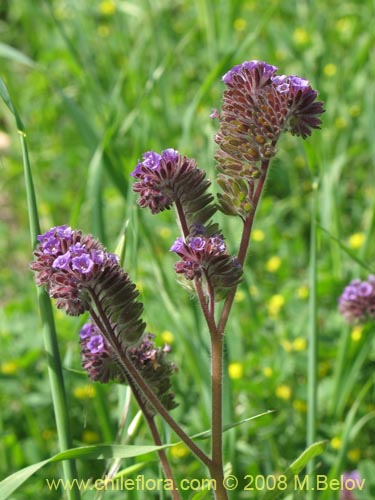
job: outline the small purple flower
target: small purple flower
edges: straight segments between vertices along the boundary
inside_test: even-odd
[[[161,155],[153,151],[150,151],[143,154],[143,165],[154,170],[155,170],[159,167],[161,158]]]
[[[59,256],[53,261],[52,266],[57,269],[60,269],[69,271],[70,269],[71,259],[71,255],[70,251],[68,251],[64,254]]]
[[[94,266],[94,262],[93,261],[87,254],[83,254],[83,255],[75,257],[72,260],[72,269],[77,271],[81,273],[82,274],[89,274],[92,270]]]
[[[87,342],[87,346],[88,350],[93,354],[96,354],[103,351],[104,347],[104,340],[102,336],[100,335],[96,335],[91,337],[89,341]]]
[[[60,246],[60,242],[56,237],[52,236],[47,239],[44,240],[42,245],[44,253],[53,255],[59,252],[61,248]]]
[[[189,243],[189,247],[193,250],[197,252],[203,251],[205,249],[206,245],[206,241],[204,238],[200,237],[194,237],[190,239]]]
[[[251,61],[246,61],[243,63],[235,66],[224,75],[222,79],[228,86],[235,84],[235,76],[238,75],[244,82],[246,79],[246,75],[250,72],[257,72],[257,78],[259,86],[263,86],[272,76],[277,70],[277,67],[268,64],[262,61],[253,60]]]
[[[85,323],[81,329],[79,334],[81,339],[84,340],[90,338],[93,334],[95,330],[94,324],[90,323]]]
[[[182,251],[184,247],[184,242],[182,237],[178,237],[170,248],[170,251],[173,252],[178,253]]]
[[[362,322],[375,317],[375,283],[374,278],[371,274],[367,280],[363,281],[356,279],[352,280],[345,288],[339,299],[339,310],[348,323]]]

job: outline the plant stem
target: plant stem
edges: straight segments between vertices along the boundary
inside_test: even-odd
[[[127,372],[128,377],[132,377],[141,391],[153,406],[172,429],[191,450],[206,466],[210,467],[211,463],[210,459],[192,440],[183,430],[171,416],[168,411],[140,375],[127,356],[118,340],[108,319],[102,310],[100,302],[94,291],[89,288],[89,292],[94,302],[98,315],[90,305],[89,311],[94,321],[110,343],[117,355],[119,360]]]
[[[163,444],[161,440],[159,432],[157,428],[153,417],[148,410],[146,405],[138,389],[133,380],[129,377],[129,384],[131,388],[138,405],[142,411],[151,432],[154,442],[157,446],[161,446]],[[172,496],[173,500],[181,500],[181,497],[178,491],[175,480],[166,455],[165,450],[159,450],[158,453],[165,476],[165,477],[171,481],[173,485]]]
[[[244,223],[241,241],[238,254],[238,261],[243,266],[245,261],[252,229],[256,212],[267,176],[269,164],[269,160],[263,160],[261,167],[261,175],[258,181],[255,193],[252,199],[252,209]],[[223,335],[233,302],[237,287],[233,287],[228,294],[224,304],[218,326],[218,333]]]
[[[307,397],[308,401],[307,418],[307,446],[312,445],[316,440],[317,404],[317,351],[318,347],[317,326],[317,305],[316,301],[317,269],[317,245],[316,238],[317,226],[316,222],[317,210],[317,183],[313,182],[313,189],[311,207],[310,255],[309,280],[309,316],[308,349],[308,371],[307,375],[308,381],[308,393]],[[313,458],[307,465],[307,472],[311,482],[314,482],[315,464]],[[312,490],[307,493],[307,500],[313,500],[317,497],[315,491]]]
[[[216,499],[227,499],[227,494],[223,484],[224,477],[223,466],[222,433],[222,377],[223,355],[223,336],[217,334],[217,331],[211,333],[211,368],[212,390],[212,439],[211,443],[212,455],[212,464],[210,470],[212,477],[216,479],[216,488],[215,493]]]

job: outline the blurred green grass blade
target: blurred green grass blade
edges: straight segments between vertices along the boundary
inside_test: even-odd
[[[342,434],[342,444],[339,450],[335,461],[328,475],[328,482],[332,479],[337,478],[344,462],[346,457],[348,446],[351,440],[353,427],[355,427],[355,418],[360,406],[369,390],[374,385],[375,379],[373,375],[361,389],[356,399],[349,410],[346,417]],[[322,500],[331,500],[332,492],[328,490],[323,492],[322,496]]]
[[[123,458],[131,458],[157,451],[169,446],[148,446],[126,445],[94,445],[67,450],[57,454],[50,458],[24,468],[9,476],[0,482],[0,496],[1,500],[5,500],[25,482],[29,478],[39,470],[48,464],[56,462],[80,458],[81,459],[100,459]],[[74,479],[78,480],[76,475]],[[69,491],[68,487],[65,491]]]
[[[329,231],[322,226],[318,225],[321,230],[328,235],[329,238],[338,244],[341,249],[354,261],[360,265],[361,267],[365,269],[371,273],[375,273],[374,269],[367,264],[360,258],[356,255],[343,243],[336,237],[332,235]]]
[[[318,410],[317,407],[317,373],[318,351],[317,311],[317,238],[318,184],[316,180],[313,184],[313,188],[311,204],[310,254],[309,277],[309,319],[308,342],[307,391],[307,447],[311,446],[316,440],[316,431]],[[312,459],[308,465],[307,472],[313,480],[314,475],[314,460]],[[315,491],[308,491],[307,498],[313,500],[316,496]]]
[[[37,65],[33,60],[24,54],[13,47],[4,43],[0,43],[0,56],[21,64],[28,66],[32,68],[36,67]]]
[[[37,287],[37,294],[41,318],[44,343],[47,356],[49,378],[54,410],[59,443],[61,451],[71,447],[71,438],[69,422],[69,415],[67,407],[62,368],[50,298],[47,294],[44,289]],[[40,228],[36,198],[28,152],[25,129],[13,103],[10,97],[4,82],[0,79],[0,95],[14,116],[20,135],[22,148],[24,172],[30,229],[31,245],[34,248]],[[65,479],[73,479],[77,477],[77,474],[74,461],[63,462],[63,470]],[[68,498],[71,500],[79,500],[80,496],[78,489],[75,488],[68,491]]]
[[[102,167],[103,151],[101,146],[98,146],[90,162],[88,170],[87,187],[87,198],[90,206],[91,226],[91,230],[94,236],[97,238],[106,246],[106,239],[103,206],[103,171]]]
[[[279,489],[271,490],[261,497],[261,500],[275,500],[283,495],[285,497],[286,492],[292,490],[294,483],[294,477],[298,475],[306,465],[312,461],[315,457],[323,453],[325,449],[327,442],[325,441],[320,441],[313,444],[304,451],[287,469],[282,475],[286,476],[286,483],[288,486],[288,488],[282,491]]]
[[[372,340],[370,336],[368,338],[368,342],[364,342],[355,358],[350,365],[350,367],[346,375],[342,379],[339,392],[338,391],[337,406],[335,416],[340,419],[344,411],[346,404],[348,403],[349,397],[357,381],[363,365],[368,356],[371,349]]]

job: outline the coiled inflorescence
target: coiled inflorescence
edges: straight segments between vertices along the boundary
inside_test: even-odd
[[[219,148],[215,156],[219,173],[219,184],[223,191],[219,196],[222,211],[230,215],[238,215],[245,219],[251,208],[251,184],[260,176],[262,163],[267,162],[276,154],[276,144],[282,132],[288,131],[303,138],[309,136],[314,128],[319,128],[321,121],[319,117],[323,112],[323,104],[316,100],[317,92],[313,90],[308,81],[297,76],[276,75],[277,67],[261,61],[252,60],[237,65],[224,75],[223,80],[226,85],[221,112],[215,111],[211,116],[220,120],[220,128],[215,138]]]
[[[210,184],[204,171],[200,170],[194,160],[187,157],[170,148],[165,150],[160,154],[150,151],[143,154],[143,160],[139,162],[131,175],[137,180],[133,186],[133,190],[139,194],[138,203],[142,208],[149,207],[153,214],[168,209],[175,203],[182,209],[188,227],[194,223],[201,224],[206,224],[215,211],[215,207],[212,203],[213,197],[207,190]]]
[[[162,348],[154,346],[154,335],[148,333],[142,339],[140,343],[133,347],[128,348],[126,354],[134,366],[165,407],[170,410],[177,406],[174,400],[174,395],[171,391],[171,376],[176,370],[175,364],[166,360],[166,356],[170,351],[170,346],[166,345]],[[95,324],[91,323],[85,323],[80,332],[80,338],[82,365],[91,380],[106,383],[111,381],[128,384],[129,376],[121,365],[115,352],[109,343]],[[154,413],[153,409],[141,395],[148,408],[149,412]]]
[[[375,318],[375,276],[369,274],[367,280],[353,279],[345,288],[339,299],[339,311],[348,323],[360,323]]]
[[[35,258],[30,267],[36,273],[35,278],[37,285],[45,287],[51,298],[56,299],[57,308],[63,308],[70,315],[79,315],[87,311],[102,318],[106,318],[107,329],[111,329],[119,342],[125,346],[133,344],[139,341],[145,329],[145,325],[141,318],[143,306],[137,299],[138,293],[128,275],[123,270],[119,264],[117,256],[106,251],[100,243],[90,235],[83,235],[81,231],[73,230],[69,227],[63,225],[51,229],[38,237],[39,243],[34,251]]]
[[[178,255],[183,259],[175,264],[175,269],[176,273],[184,275],[186,279],[191,280],[196,279],[200,280],[204,278],[209,286],[215,291],[231,288],[239,283],[242,273],[242,267],[236,258],[228,255],[226,246],[221,234],[214,234],[210,235],[206,233],[204,227],[194,226],[192,233],[185,240],[182,238],[177,238],[170,250]]]

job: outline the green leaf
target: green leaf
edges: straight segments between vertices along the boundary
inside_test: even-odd
[[[0,482],[0,499],[5,500],[29,478],[36,472],[49,463],[58,462],[63,460],[80,458],[83,459],[98,459],[121,458],[131,458],[160,450],[169,446],[147,446],[125,445],[95,445],[93,446],[88,446],[72,449],[59,453],[48,459],[31,465],[20,470],[9,476]]]
[[[319,226],[321,230],[325,232],[329,237],[332,240],[336,242],[339,246],[350,258],[356,262],[362,267],[371,273],[375,273],[374,268],[373,268],[367,264],[361,259],[354,254],[349,248],[336,237],[331,234],[328,230],[321,226]]]
[[[261,500],[273,500],[279,498],[282,494],[285,497],[286,492],[292,488],[294,483],[294,477],[298,475],[310,460],[311,460],[316,456],[320,454],[324,451],[327,441],[321,441],[315,443],[305,450],[287,469],[283,474],[286,478],[285,484],[289,486],[284,490],[277,489],[268,491],[266,494],[261,497]]]
[[[16,123],[18,130],[24,133],[24,127],[21,119],[16,110],[10,97],[9,93],[5,84],[3,80],[0,77],[0,96],[3,100],[6,105],[14,116],[16,120]]]
[[[36,63],[30,58],[18,50],[11,46],[3,43],[0,43],[0,57],[3,57],[18,63],[31,67],[31,68],[36,66]]]

